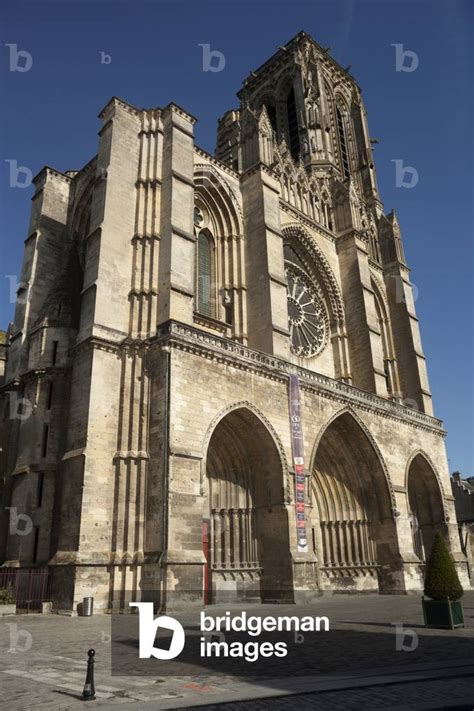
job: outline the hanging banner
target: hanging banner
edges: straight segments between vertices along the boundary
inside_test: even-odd
[[[290,423],[291,439],[293,462],[295,474],[295,495],[297,538],[297,548],[298,552],[307,552],[308,548],[307,540],[305,510],[305,482],[304,459],[304,449],[299,381],[297,375],[290,375],[289,388],[289,401]]]

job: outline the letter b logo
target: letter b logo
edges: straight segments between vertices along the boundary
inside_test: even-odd
[[[211,50],[211,45],[206,43],[202,43],[197,46],[203,47],[203,63],[202,67],[204,72],[214,72],[214,73],[222,71],[225,67],[226,63],[225,55],[221,51],[217,50]],[[216,59],[217,63],[215,66],[212,62],[213,59]]]
[[[162,660],[170,660],[175,658],[182,652],[185,642],[185,637],[184,630],[180,622],[172,617],[164,615],[154,619],[153,614],[153,602],[130,602],[129,606],[139,608],[139,658],[146,659],[153,657]],[[173,633],[169,649],[167,650],[154,647],[154,642],[158,628],[171,630]]]

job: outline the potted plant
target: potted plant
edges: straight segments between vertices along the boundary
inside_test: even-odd
[[[431,599],[423,599],[423,609],[426,627],[455,629],[464,625],[464,621],[462,604],[460,599],[464,593],[452,558],[446,543],[441,534],[437,533],[434,540],[433,545],[426,568],[424,588],[424,595]]]
[[[0,616],[5,615],[16,614],[16,604],[14,592],[12,587],[4,587],[0,589]]]

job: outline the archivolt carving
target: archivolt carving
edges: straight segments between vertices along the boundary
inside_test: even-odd
[[[445,495],[444,489],[437,469],[428,454],[421,449],[419,449],[412,453],[407,462],[405,473],[405,486],[408,497],[408,479],[411,466],[416,457],[420,455],[426,462],[430,468],[436,479],[440,492],[444,515],[447,520],[449,517],[446,506]]]
[[[319,432],[314,445],[310,461],[310,472],[314,470],[318,448],[322,438],[330,425],[342,415],[347,414],[351,416],[359,426],[369,441],[375,452],[384,474],[385,480],[388,488],[392,509],[396,509],[396,500],[395,495],[388,471],[382,454],[377,443],[364,422],[351,407],[343,407],[332,415],[330,419],[323,425]]]
[[[203,476],[205,476],[206,458],[210,440],[215,429],[221,420],[227,415],[235,410],[244,409],[248,410],[258,418],[264,426],[270,435],[278,451],[282,467],[284,477],[284,481],[287,481],[288,471],[288,465],[285,451],[280,439],[276,431],[271,423],[259,409],[249,401],[239,401],[229,405],[223,409],[214,417],[209,426],[203,441],[203,455],[202,466],[204,467]]]
[[[80,191],[75,196],[72,212],[71,226],[70,230],[73,235],[79,231],[85,210],[88,209],[88,204],[92,196],[94,187],[97,181],[97,174],[96,169],[97,159],[94,159],[84,170],[89,170],[90,174],[81,187]]]
[[[223,225],[227,226],[224,232],[226,234],[240,235],[243,234],[243,215],[238,201],[231,187],[222,177],[214,167],[208,164],[197,164],[195,167],[195,174],[194,178],[196,187],[196,191],[208,204],[213,213],[217,212],[221,219]]]

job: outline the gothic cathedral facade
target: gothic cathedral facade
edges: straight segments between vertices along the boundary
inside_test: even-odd
[[[125,609],[130,600],[154,600],[164,608],[171,597],[200,604],[230,597],[249,600],[301,600],[326,590],[404,592],[421,589],[424,562],[437,529],[446,537],[465,585],[468,573],[459,543],[441,420],[435,419],[410,278],[396,213],[385,214],[378,190],[365,109],[357,83],[309,36],[302,31],[246,79],[238,95],[241,105],[220,118],[215,157],[194,144],[194,117],[172,102],[164,108],[139,109],[114,96],[104,108],[97,155],[80,170],[63,173],[46,166],[37,177],[14,323],[9,327],[3,402],[2,507],[0,562],[4,567],[48,567],[54,609],[74,610],[84,596],[94,596],[96,609]],[[289,395],[290,375],[297,379],[303,438],[297,496]],[[296,533],[303,518],[304,540]]]

